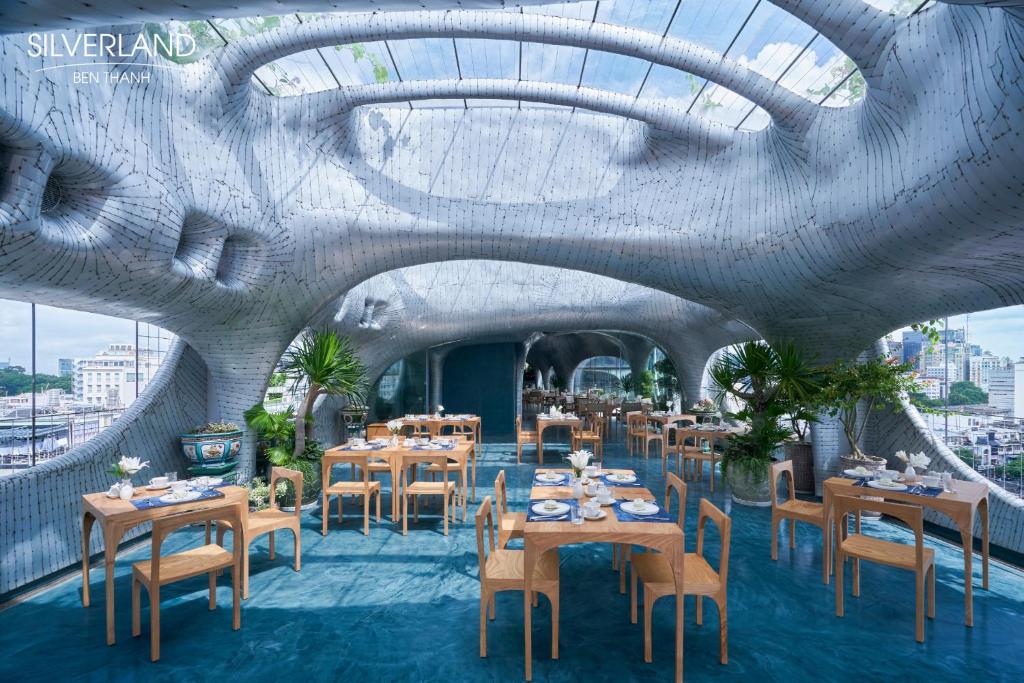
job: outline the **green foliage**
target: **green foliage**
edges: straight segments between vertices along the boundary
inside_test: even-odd
[[[246,424],[257,432],[257,438],[265,446],[267,459],[275,464],[286,461],[287,457],[291,457],[294,446],[295,427],[294,422],[294,413],[291,407],[282,412],[276,413],[268,412],[262,403],[253,406],[244,413]]]
[[[258,511],[269,507],[270,486],[263,477],[256,477],[245,484],[248,491],[248,500],[251,507]],[[285,481],[278,481],[275,489],[275,495],[276,499],[280,499],[287,494],[288,488]]]
[[[285,385],[287,379],[287,375],[283,372],[276,372],[272,374],[269,385],[271,387],[280,387]]]
[[[730,394],[744,406],[731,416],[751,422],[749,432],[731,439],[723,455],[723,471],[735,468],[757,478],[765,477],[774,452],[794,432],[782,424],[783,417],[794,413],[813,420],[812,407],[816,405],[823,378],[821,369],[807,362],[797,347],[789,343],[781,344],[776,348],[762,341],[753,341],[734,347],[719,358],[709,372],[718,392],[716,402],[720,404]]]
[[[976,460],[974,452],[971,448],[963,447],[953,448],[953,452],[965,463],[974,469]]]
[[[559,391],[564,391],[567,386],[566,380],[557,374],[553,374],[551,380],[551,384],[553,388]]]
[[[952,405],[967,405],[988,404],[988,394],[983,391],[972,382],[968,381],[954,382],[950,385],[949,396],[949,403]]]
[[[24,367],[18,366],[10,366],[0,370],[0,395],[11,396],[24,393],[30,393],[32,389],[32,375],[26,372]],[[41,392],[50,389],[62,389],[70,394],[73,390],[73,376],[59,376],[36,373],[36,391]]]
[[[211,422],[204,425],[199,426],[190,431],[190,434],[217,434],[235,432],[239,430],[238,424],[226,422]]]
[[[633,373],[627,373],[620,381],[623,390],[627,392],[632,392],[640,397],[653,397],[654,393],[655,381],[654,374],[648,370],[642,370],[636,378]]]
[[[832,94],[832,89],[839,85],[835,95],[852,104],[862,99],[866,91],[866,81],[851,58],[846,57],[840,62],[831,68],[828,81],[820,88],[807,90],[808,95],[817,100]]]
[[[900,363],[894,359],[879,356],[863,363],[838,361],[829,368],[821,395],[822,404],[830,415],[839,417],[852,450],[852,457],[861,459],[865,457],[859,447],[858,442],[867,423],[867,419],[859,419],[858,407],[862,400],[867,402],[867,413],[889,406],[894,410],[901,410],[900,398],[905,394],[912,394],[921,390],[911,372],[912,363]]]
[[[656,379],[655,384],[660,393],[664,396],[670,398],[680,390],[680,386],[677,373],[673,363],[670,359],[666,357],[658,361],[654,365],[654,371]]]
[[[1018,457],[997,468],[996,471],[998,477],[1005,477],[1019,479],[1024,479],[1024,457]]]

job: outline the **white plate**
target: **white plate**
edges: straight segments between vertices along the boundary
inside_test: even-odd
[[[615,502],[615,498],[613,497],[607,500],[607,502],[603,502],[598,499],[595,496],[594,500],[598,502],[603,506],[612,506]]]
[[[362,451],[373,450],[373,446],[368,444],[364,445],[354,445],[349,447],[349,450],[356,451]]]
[[[603,510],[599,510],[598,515],[591,517],[585,511],[583,516],[587,520],[591,521],[595,521],[603,519],[607,517],[607,512]]]
[[[635,503],[631,501],[622,505],[622,509],[631,514],[644,516],[657,514],[659,510],[658,506],[653,503],[645,503],[638,508]]]
[[[170,484],[169,482],[163,485],[156,485],[150,484],[145,487],[146,489],[151,491],[164,490],[170,488]]]
[[[867,478],[871,476],[872,472],[868,470],[862,471],[864,472],[859,472],[855,469],[847,469],[843,472],[848,476],[862,478]]]
[[[183,497],[179,498],[173,494],[166,494],[160,497],[161,502],[172,503],[187,502],[198,499],[202,494],[198,491],[190,491]]]
[[[871,480],[866,483],[870,487],[882,490],[895,491],[904,491],[908,488],[905,484],[895,483],[889,486],[883,485],[879,480]]]
[[[548,473],[544,473],[537,476],[537,481],[552,482],[563,481],[565,477],[565,474],[549,472]]]
[[[535,514],[539,516],[559,516],[569,513],[570,507],[568,504],[561,502],[556,502],[555,508],[551,510],[546,509],[543,502],[532,504],[532,509]]]
[[[219,477],[209,477],[208,481],[208,485],[212,487],[221,485],[223,483],[223,479]]]
[[[608,474],[606,477],[608,481],[614,482],[625,483],[634,483],[637,481],[637,477],[635,475],[621,474]]]

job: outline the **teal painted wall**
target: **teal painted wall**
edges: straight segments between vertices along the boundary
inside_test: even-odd
[[[447,412],[460,413],[474,413],[481,416],[484,435],[503,436],[514,433],[515,401],[515,345],[511,343],[500,343],[469,346],[455,349],[448,355],[444,366],[442,388],[443,404]]]

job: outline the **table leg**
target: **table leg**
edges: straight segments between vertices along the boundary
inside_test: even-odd
[[[400,492],[399,473],[399,464],[395,458],[391,458],[392,505],[391,516],[392,522],[397,523],[399,511],[399,504],[398,504]]]
[[[676,623],[675,644],[675,669],[676,673],[675,677],[676,683],[682,683],[684,662],[683,658],[684,636],[684,607],[685,603],[684,594],[684,542],[681,536],[672,548],[672,565],[676,596],[676,604],[675,619]]]
[[[989,521],[988,498],[986,497],[979,502],[979,514],[981,519],[982,531],[982,560],[983,588],[987,590],[989,587]]]
[[[477,502],[475,493],[477,466],[476,443],[470,453],[471,460],[470,465],[472,470],[471,493],[471,500],[474,504]]]
[[[107,645],[114,645],[116,641],[115,636],[115,601],[114,568],[117,549],[123,533],[122,529],[113,523],[103,527],[104,541],[106,621]]]
[[[537,551],[532,541],[524,537],[524,584],[523,597],[524,619],[524,636],[525,680],[532,681],[532,579],[537,558]]]
[[[82,525],[82,599],[83,607],[90,607],[89,551],[92,527],[95,521],[95,516],[86,510],[83,514]]]
[[[538,463],[539,465],[543,465],[543,434],[544,426],[541,425],[542,421],[538,420],[537,431],[537,441]]]
[[[973,572],[972,568],[973,550],[973,537],[970,520],[965,525],[961,525],[960,529],[962,538],[964,562],[964,584],[965,606],[965,624],[968,626],[973,626]]]

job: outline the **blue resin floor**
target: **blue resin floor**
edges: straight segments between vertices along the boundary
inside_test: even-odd
[[[130,562],[148,556],[148,544],[120,556],[117,567],[117,645],[104,645],[103,570],[93,571],[93,607],[82,609],[78,577],[0,612],[0,681],[143,680],[191,681],[195,680],[522,681],[522,603],[519,593],[498,596],[497,621],[490,623],[488,658],[478,657],[478,603],[477,560],[471,508],[467,523],[456,525],[447,539],[440,532],[440,519],[425,514],[406,538],[389,521],[371,525],[370,537],[364,537],[355,507],[341,528],[333,520],[327,538],[320,537],[320,511],[304,515],[302,572],[293,573],[290,535],[279,533],[277,560],[268,561],[266,536],[253,546],[250,600],[243,603],[241,631],[231,631],[229,580],[221,579],[216,612],[206,611],[205,577],[163,589],[162,660],[149,663],[145,605],[143,638],[130,637]],[[993,562],[990,591],[980,590],[980,562],[975,561],[975,627],[963,625],[962,560],[959,548],[931,538],[938,560],[937,617],[926,623],[926,643],[915,643],[913,575],[864,563],[861,598],[847,597],[845,618],[834,616],[834,590],[820,581],[820,532],[800,525],[795,552],[781,539],[779,561],[769,560],[769,511],[730,504],[720,488],[710,496],[703,482],[691,483],[687,517],[687,549],[694,548],[697,504],[706,495],[733,517],[729,588],[729,665],[717,663],[717,617],[713,604],[706,600],[704,626],[695,626],[692,598],[686,610],[685,669],[689,681],[713,676],[733,680],[837,681],[854,680],[963,681],[965,677],[995,681],[1024,681],[1024,654],[1020,642],[1024,613],[1024,574]],[[534,617],[535,681],[666,681],[672,675],[672,599],[659,600],[654,617],[654,663],[642,662],[642,627],[629,623],[628,596],[619,594],[608,545],[567,546],[561,550],[561,659],[551,661],[549,609],[543,597]],[[513,445],[487,444],[478,471],[478,499],[491,492],[496,471],[505,468],[514,508],[524,509],[534,465],[516,466]],[[608,465],[634,467],[659,497],[664,489],[659,460],[626,459],[621,442],[607,445],[605,461]],[[181,531],[167,549],[197,543],[199,532]],[[894,539],[910,536],[899,528],[879,522],[872,528]],[[708,548],[717,557],[718,539],[711,535]],[[558,464],[558,454],[551,446],[547,462]],[[532,448],[524,456],[534,463]]]

